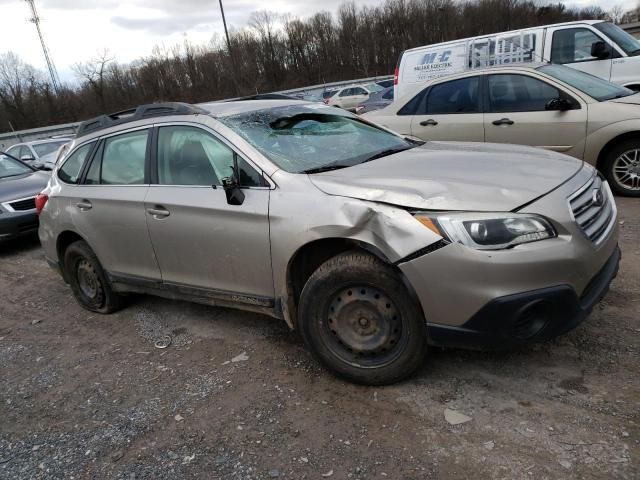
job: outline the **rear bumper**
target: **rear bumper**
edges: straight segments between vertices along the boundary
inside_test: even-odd
[[[0,213],[0,240],[8,239],[36,232],[38,229],[38,218],[34,210],[30,211],[24,212],[4,212]]]
[[[567,332],[579,325],[589,314],[594,306],[607,292],[610,284],[617,274],[621,257],[620,249],[616,247],[613,253],[601,269],[590,281],[580,297],[570,285],[560,285],[496,298],[485,305],[469,320],[461,326],[453,326],[428,324],[429,342],[434,345],[478,349],[501,349],[523,344],[545,341]]]

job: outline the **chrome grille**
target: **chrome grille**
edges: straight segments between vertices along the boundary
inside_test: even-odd
[[[598,244],[604,240],[610,232],[616,217],[616,208],[613,196],[608,186],[598,174],[592,178],[569,198],[570,206],[574,218],[577,224],[582,231],[593,243]]]

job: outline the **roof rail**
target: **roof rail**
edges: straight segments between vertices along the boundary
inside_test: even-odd
[[[80,137],[94,132],[114,126],[147,118],[174,115],[183,115],[208,114],[209,112],[197,106],[185,103],[177,102],[168,102],[143,105],[130,109],[107,115],[102,115],[93,119],[87,120],[79,125],[76,137]]]

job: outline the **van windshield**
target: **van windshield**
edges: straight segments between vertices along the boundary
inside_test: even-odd
[[[599,101],[604,101],[633,95],[635,92],[631,90],[578,70],[560,65],[552,64],[539,67],[536,69],[563,82],[585,93],[591,97]]]
[[[629,56],[635,56],[640,55],[640,41],[618,26],[609,22],[603,22],[592,25],[603,33],[613,41]]]

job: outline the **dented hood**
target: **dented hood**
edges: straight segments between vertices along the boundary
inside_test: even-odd
[[[511,211],[549,192],[568,180],[582,168],[583,162],[572,157],[536,148],[501,144],[458,142],[429,142],[422,146],[351,167],[309,176],[312,182],[325,193],[391,204],[410,208],[436,210]]]

